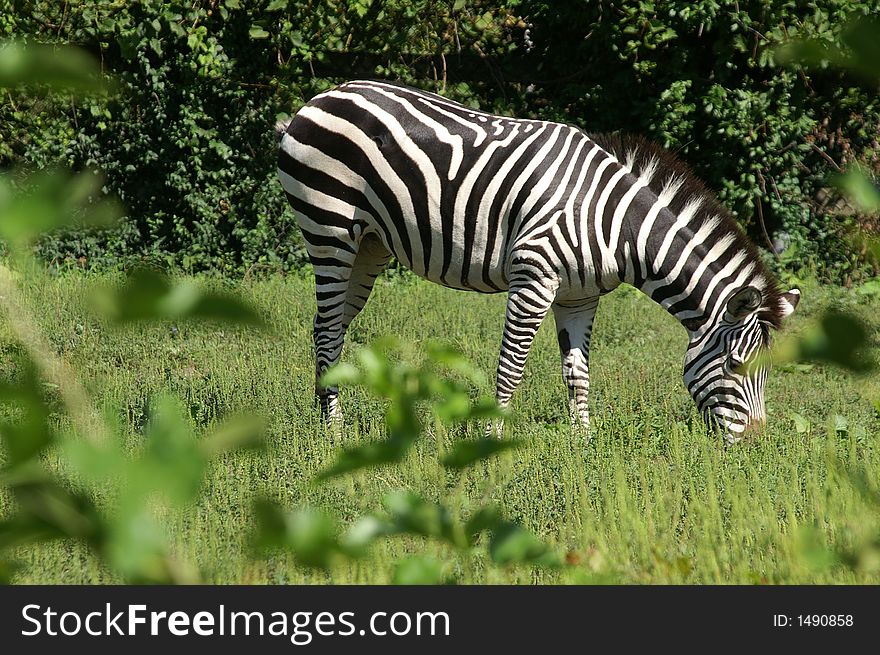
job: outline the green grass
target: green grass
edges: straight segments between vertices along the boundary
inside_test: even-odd
[[[396,561],[407,555],[426,552],[448,562],[452,574],[462,583],[544,583],[606,581],[634,583],[880,583],[877,567],[817,566],[802,543],[803,528],[815,526],[820,543],[856,548],[880,532],[878,514],[832,464],[864,467],[875,490],[880,480],[880,420],[868,399],[880,397],[877,378],[854,379],[828,367],[790,367],[772,372],[767,391],[769,429],[751,441],[729,449],[702,429],[680,379],[686,334],[665,312],[631,289],[622,289],[602,300],[594,334],[591,403],[594,436],[587,447],[567,426],[565,394],[551,319],[541,329],[514,402],[507,435],[525,439],[525,446],[467,470],[461,477],[438,465],[439,454],[456,439],[481,434],[481,425],[430,430],[401,465],[353,474],[320,486],[310,480],[333,459],[335,448],[381,437],[383,402],[352,388],[341,392],[346,419],[344,432],[334,439],[324,431],[313,403],[311,325],[314,308],[312,281],[293,278],[253,280],[233,285],[265,314],[271,329],[268,333],[211,325],[179,325],[175,336],[169,324],[113,328],[90,310],[90,289],[109,280],[73,275],[28,284],[26,291],[53,345],[78,370],[102,409],[123,425],[131,449],[137,449],[152,394],[167,388],[182,397],[198,430],[206,429],[227,414],[253,410],[268,418],[268,446],[263,452],[226,454],[210,467],[201,501],[184,514],[163,517],[177,555],[197,563],[210,583],[388,583]],[[254,528],[251,500],[263,495],[291,507],[311,504],[348,519],[379,509],[382,493],[407,487],[431,499],[443,498],[459,513],[478,501],[496,501],[510,517],[569,554],[570,566],[560,571],[494,566],[480,552],[469,558],[416,538],[394,538],[375,546],[369,559],[339,563],[328,574],[300,568],[287,555],[253,558],[248,542]],[[436,337],[460,349],[488,375],[481,391],[490,394],[504,313],[504,297],[454,292],[421,281],[381,280],[367,307],[349,331],[347,353],[389,332],[412,344]],[[15,555],[25,566],[15,581],[26,583],[95,583],[119,581],[82,546],[66,541],[19,550]],[[880,325],[880,307],[845,291],[808,287],[790,328],[797,331],[830,304],[844,304],[869,322],[875,341]],[[8,373],[17,349],[5,327],[0,326],[0,364]],[[797,432],[791,412],[805,416],[812,424],[806,432]],[[13,511],[9,496],[0,490],[0,517]],[[419,357],[415,346],[404,356]]]

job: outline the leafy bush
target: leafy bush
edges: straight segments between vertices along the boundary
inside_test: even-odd
[[[237,1],[120,3],[100,1],[18,3],[0,19],[0,34],[33,41],[67,41],[81,44],[100,56],[104,70],[118,78],[120,92],[110,99],[95,97],[78,105],[29,93],[14,95],[14,101],[0,110],[0,165],[24,164],[35,169],[59,161],[76,168],[98,168],[107,176],[106,191],[118,194],[129,210],[121,229],[103,236],[70,230],[42,240],[40,254],[54,262],[107,265],[145,258],[194,270],[240,272],[259,267],[293,269],[305,263],[305,254],[274,171],[276,114],[292,112],[312,95],[349,76],[348,72],[331,77],[318,77],[310,71],[327,58],[324,51],[346,53],[351,43],[380,52],[386,44],[390,52],[363,74],[396,76],[417,65],[418,53],[406,64],[398,63],[400,53],[415,49],[433,53],[431,30],[414,32],[424,15],[453,14],[447,2],[322,2],[241,2]],[[459,34],[465,48],[487,37],[485,28]]]
[[[847,282],[865,268],[845,237],[853,225],[878,228],[831,192],[827,175],[854,162],[878,172],[880,108],[875,82],[833,70],[781,67],[775,54],[777,45],[797,37],[814,37],[829,46],[851,47],[842,28],[848,16],[878,14],[880,1],[821,0],[807,4],[777,0],[755,3],[726,0],[558,3],[539,0],[252,0],[117,3],[109,0],[76,0],[66,3],[47,1],[9,3],[0,16],[0,34],[30,41],[79,43],[100,56],[103,69],[118,76],[121,93],[111,99],[96,97],[79,105],[33,93],[13,93],[0,109],[0,166],[22,163],[38,169],[55,162],[101,169],[107,176],[106,190],[122,197],[130,213],[120,230],[103,236],[75,230],[42,240],[40,254],[55,262],[109,265],[147,257],[191,269],[241,273],[255,268],[296,269],[306,261],[299,236],[274,175],[274,144],[271,126],[278,114],[291,113],[314,94],[348,78],[367,76],[394,79],[438,91],[454,99],[496,111],[576,123],[590,130],[640,132],[681,153],[766,250],[788,248],[778,266],[816,266],[825,277]]]

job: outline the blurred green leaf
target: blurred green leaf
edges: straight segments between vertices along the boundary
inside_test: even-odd
[[[160,396],[153,401],[142,454],[134,459],[124,453],[117,440],[99,444],[77,439],[64,442],[63,453],[79,479],[99,486],[115,501],[110,511],[99,511],[89,494],[65,488],[41,465],[35,445],[25,449],[15,448],[15,466],[0,470],[0,484],[11,490],[18,512],[0,524],[0,548],[60,538],[78,539],[85,542],[128,582],[162,583],[197,580],[197,574],[169,558],[164,532],[155,522],[155,497],[157,493],[178,506],[191,501],[200,489],[208,455],[251,442],[254,431],[253,422],[228,424],[212,437],[203,442],[195,441],[178,401],[168,396]],[[15,391],[21,398],[22,387],[3,388],[3,392]],[[34,395],[33,382],[29,394]]]
[[[340,538],[340,546],[345,553],[352,557],[360,557],[365,555],[370,545],[377,539],[383,536],[393,534],[394,528],[388,522],[373,516],[364,516],[357,520]]]
[[[130,462],[115,440],[108,443],[96,444],[82,439],[73,439],[65,442],[62,451],[66,458],[78,475],[86,481],[94,483],[104,483],[117,477],[127,477]]]
[[[325,386],[329,387],[344,384],[352,385],[361,384],[363,379],[362,375],[359,369],[352,364],[346,363],[341,363],[329,369],[323,376],[321,383]]]
[[[464,391],[455,389],[451,389],[432,404],[432,409],[437,416],[446,423],[449,424],[462,420],[467,417],[471,406],[469,395]]]
[[[93,226],[106,227],[112,224],[122,213],[116,201],[105,197],[102,191],[102,179],[93,173],[85,172],[72,175],[66,172],[49,170],[32,174],[19,185],[14,185],[12,179],[8,174],[0,175],[0,239],[6,240],[14,247],[21,248],[43,234],[59,228],[74,226],[82,227]]]
[[[167,277],[146,269],[139,269],[132,273],[121,288],[114,293],[99,294],[96,300],[103,311],[118,322],[123,323],[145,320],[171,320],[204,319],[262,327],[263,322],[255,310],[232,295],[202,290],[197,284],[188,280],[174,284]]]
[[[831,66],[845,69],[875,82],[880,80],[880,18],[868,16],[860,16],[848,22],[841,33],[840,44],[828,45],[813,39],[796,40],[782,46],[776,51],[777,60],[781,63],[797,63],[810,67],[821,67]]]
[[[176,460],[174,470],[170,474],[147,457],[135,462],[126,457],[115,441],[99,445],[80,439],[65,441],[62,452],[80,479],[101,486],[117,503],[110,512],[99,511],[90,495],[64,487],[41,464],[38,455],[47,442],[45,426],[35,433],[24,428],[33,421],[24,420],[12,424],[19,430],[3,430],[8,442],[10,435],[27,434],[39,437],[25,443],[26,448],[13,439],[9,465],[0,472],[0,483],[11,491],[18,511],[0,524],[0,549],[61,538],[82,540],[101,556],[108,565],[130,582],[168,582],[173,580],[162,531],[155,525],[151,496],[153,491],[159,490],[180,496],[178,484],[192,484],[181,471],[187,464],[187,456],[177,457],[183,453],[163,453]],[[46,409],[42,407],[33,375],[24,374],[29,383],[3,387],[4,397],[22,400],[45,422]]]
[[[476,399],[478,400],[472,403],[466,418],[470,420],[480,420],[494,418],[504,417],[507,413],[503,408],[499,407],[495,398],[493,396]]]
[[[3,529],[15,531],[13,535],[7,534],[0,538],[0,542],[6,539],[38,538],[43,539],[68,538],[81,539],[91,544],[95,543],[101,532],[101,521],[95,506],[89,498],[81,493],[69,491],[53,480],[36,462],[25,475],[22,467],[17,468],[14,475],[4,475],[0,483],[10,489],[18,507],[18,513],[9,521],[3,525]]]
[[[15,573],[21,568],[20,564],[14,561],[3,558],[0,558],[0,585],[8,585],[12,583],[12,579]]]
[[[505,451],[520,447],[523,442],[516,440],[502,440],[491,438],[482,438],[477,440],[461,441],[457,442],[446,456],[442,459],[442,463],[446,468],[461,469]]]
[[[52,526],[48,526],[43,522],[20,513],[8,519],[0,522],[0,549],[10,549],[34,543],[50,541],[64,536]]]
[[[798,434],[804,434],[809,432],[811,428],[811,424],[808,419],[799,414],[795,412],[790,413],[795,425],[795,429]]]
[[[114,512],[108,520],[106,534],[100,546],[100,551],[109,561],[113,568],[119,572],[125,579],[134,583],[167,583],[171,581],[165,535],[158,525],[149,506],[144,503],[137,507],[130,507]]]
[[[282,510],[270,500],[261,499],[254,502],[254,512],[257,524],[257,529],[255,535],[255,547],[260,550],[268,550],[281,548],[286,544],[287,534],[286,518]]]
[[[258,508],[260,531],[259,543],[266,547],[282,547],[293,551],[302,562],[325,568],[333,552],[355,558],[363,556],[371,544],[380,537],[406,534],[435,539],[462,550],[472,547],[483,532],[490,532],[489,547],[491,558],[498,563],[519,563],[543,566],[561,566],[561,557],[516,523],[502,520],[497,506],[479,507],[463,525],[453,519],[453,513],[441,503],[428,502],[411,491],[397,491],[386,495],[383,500],[388,518],[367,516],[358,521],[338,540],[335,527],[314,513],[300,514],[302,539],[297,546],[292,543],[290,518],[271,506]],[[441,378],[435,370],[438,366],[456,371],[472,379],[478,378],[461,355],[450,349],[436,344],[429,347],[426,361],[418,367],[392,361],[389,351],[397,345],[393,339],[385,339],[356,354],[357,363],[338,366],[328,372],[320,381],[326,386],[347,382],[364,386],[367,390],[390,401],[385,417],[388,439],[341,451],[334,463],[316,477],[321,480],[365,467],[393,463],[401,460],[421,433],[422,424],[417,412],[417,402],[427,400],[436,416],[452,421],[481,416],[498,416],[500,412],[494,400],[486,399],[473,403],[461,383]],[[447,468],[459,469],[521,444],[517,441],[484,439],[457,442],[442,462]],[[430,559],[418,558],[401,562],[395,571],[395,580],[401,582],[435,583],[445,580],[445,567]]]
[[[28,360],[22,360],[18,367],[22,370],[17,382],[0,382],[0,404],[14,411],[12,420],[5,419],[0,422],[0,441],[5,447],[7,455],[6,468],[11,468],[36,457],[46,449],[56,438],[49,424],[49,409],[43,400],[43,391],[34,365]]]
[[[327,569],[336,554],[343,552],[338,540],[336,524],[327,514],[310,509],[303,509],[293,513],[285,513],[270,501],[259,501],[254,505],[258,526],[256,545],[259,549],[266,550],[282,548],[291,551],[298,563],[308,567]]]
[[[231,294],[212,292],[203,292],[196,294],[186,288],[187,283],[183,283],[176,286],[177,293],[172,293],[167,300],[169,311],[180,316],[190,316],[194,318],[227,322],[255,326],[264,326],[263,320],[254,309]]]
[[[255,416],[242,415],[227,420],[211,434],[204,438],[200,443],[200,447],[203,453],[210,457],[226,452],[239,449],[256,448],[262,447],[265,428],[265,421]]]
[[[781,363],[799,361],[816,362],[834,365],[856,373],[867,373],[876,366],[870,352],[867,329],[859,319],[849,314],[836,310],[831,310],[823,315],[819,323],[811,326],[800,336],[781,341],[772,353],[772,359]]]
[[[851,199],[858,209],[864,212],[875,212],[880,210],[880,190],[875,185],[870,177],[863,168],[856,166],[849,169],[844,173],[832,176],[831,181]]]
[[[839,549],[835,551],[836,557],[849,568],[860,573],[875,574],[880,570],[880,536],[873,539],[868,539],[863,541],[853,548]]]
[[[493,561],[499,564],[529,564],[551,568],[559,567],[563,564],[561,557],[535,536],[518,524],[502,520],[493,527],[489,547],[489,552]]]
[[[423,401],[429,401],[433,413],[447,423],[479,418],[500,416],[501,412],[493,398],[483,398],[475,402],[471,400],[467,389],[458,383],[441,378],[434,369],[439,365],[462,373],[472,379],[481,378],[458,352],[435,342],[429,346],[427,360],[418,367],[403,362],[393,363],[389,353],[397,347],[396,339],[384,337],[356,354],[357,364],[340,364],[327,371],[320,382],[328,387],[340,384],[359,384],[377,396],[387,398],[390,402],[385,414],[387,436],[385,440],[345,450],[337,456],[336,462],[316,476],[320,481],[363,468],[398,462],[404,458],[424,428],[416,406]],[[455,462],[463,455],[456,455]],[[490,449],[498,448],[493,444]]]
[[[142,459],[134,463],[129,473],[130,479],[125,487],[133,489],[134,493],[144,493],[137,488],[140,484],[144,490],[161,492],[173,503],[181,505],[190,501],[197,495],[201,486],[207,459],[191,431],[189,424],[184,418],[184,411],[179,401],[169,395],[160,395],[151,401],[151,415],[145,434],[145,451]],[[143,498],[136,498],[134,502],[141,504]]]
[[[467,521],[464,528],[466,538],[469,544],[473,545],[480,534],[486,531],[490,531],[501,522],[501,513],[497,506],[492,505],[478,508]]]
[[[776,60],[782,64],[798,64],[815,68],[823,68],[829,65],[840,66],[847,64],[847,57],[839,47],[827,45],[815,40],[805,39],[801,40],[795,40],[780,46],[776,53]]]
[[[406,454],[412,442],[411,440],[406,441],[388,439],[344,450],[338,454],[334,463],[322,471],[316,476],[316,480],[322,481],[360,469],[380,466],[401,461]]]
[[[95,444],[80,440],[65,443],[64,452],[79,475],[91,482],[116,487],[120,511],[136,513],[149,504],[152,496],[158,494],[174,505],[185,505],[198,494],[209,456],[220,451],[220,446],[233,445],[237,435],[221,435],[216,443],[210,438],[204,442],[198,441],[192,433],[180,402],[172,396],[161,394],[150,400],[149,420],[144,431],[144,447],[139,456],[131,457],[122,451],[117,440],[107,443]],[[252,436],[252,432],[246,431],[248,437]]]
[[[796,551],[800,557],[810,569],[817,571],[824,570],[834,565],[839,561],[834,551],[825,546],[821,538],[820,532],[814,526],[804,526],[798,531],[795,545]]]
[[[485,381],[486,377],[483,371],[476,368],[463,354],[446,344],[435,341],[429,341],[426,346],[426,349],[429,360],[446,368],[462,375],[474,384],[479,385]]]
[[[319,568],[328,568],[333,554],[339,550],[337,540],[335,523],[326,514],[312,510],[303,510],[288,516],[288,543],[297,561],[304,565]]]
[[[183,415],[183,409],[178,401],[171,396],[159,395],[151,400],[150,419],[144,434],[145,448],[139,457],[133,458],[123,452],[116,441],[99,445],[83,440],[70,440],[64,444],[64,453],[79,475],[89,482],[120,485],[119,500],[129,511],[147,505],[152,494],[160,493],[175,505],[185,504],[195,497],[200,489],[205,468],[209,458],[229,450],[259,445],[264,425],[256,418],[244,416],[232,419],[223,424],[212,434],[201,440],[196,439]]]
[[[27,85],[29,93],[39,92],[43,86],[48,90],[87,93],[109,90],[112,85],[109,79],[102,75],[98,62],[87,52],[77,47],[64,45],[24,44],[8,41],[0,45],[0,88],[14,88]]]
[[[359,350],[356,357],[362,373],[362,384],[375,394],[388,398],[396,397],[402,394],[411,397],[418,394],[419,390],[413,386],[418,382],[412,379],[413,368],[405,364],[392,365],[389,355],[389,351],[396,346],[396,341],[389,336],[373,343],[370,347]],[[403,384],[404,378],[410,378],[407,384]]]
[[[480,420],[504,416],[504,412],[497,404],[494,397],[479,398],[476,402],[472,401],[466,389],[460,389],[455,385],[439,379],[432,385],[433,397],[432,408],[435,415],[447,424],[451,424],[471,420]]]
[[[435,585],[447,583],[447,566],[433,557],[422,555],[415,555],[403,559],[396,564],[393,577],[393,584],[402,585]]]
[[[384,504],[391,518],[394,527],[397,532],[436,538],[442,540],[459,547],[463,546],[462,537],[455,529],[449,511],[441,505],[427,502],[412,492],[406,491],[399,491],[385,495]]]

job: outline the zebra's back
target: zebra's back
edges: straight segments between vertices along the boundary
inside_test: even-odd
[[[382,82],[349,82],[313,98],[294,118],[282,140],[279,158],[279,173],[307,241],[316,253],[336,235],[356,239],[369,232],[377,234],[391,253],[414,272],[430,280],[454,288],[491,292],[507,290],[511,247],[526,234],[540,236],[566,209],[577,181],[575,171],[594,145],[581,130],[562,124],[502,117],[481,112],[429,93]]]

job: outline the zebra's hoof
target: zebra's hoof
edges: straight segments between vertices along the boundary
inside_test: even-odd
[[[324,412],[322,416],[325,428],[328,434],[334,437],[337,437],[341,435],[344,422],[344,417],[342,412],[338,405],[327,412]]]
[[[570,417],[570,428],[572,436],[583,441],[584,446],[588,445],[591,439],[591,430],[588,418],[577,415]]]
[[[503,437],[504,420],[499,418],[490,421],[486,427],[485,438],[491,438],[502,439]]]

